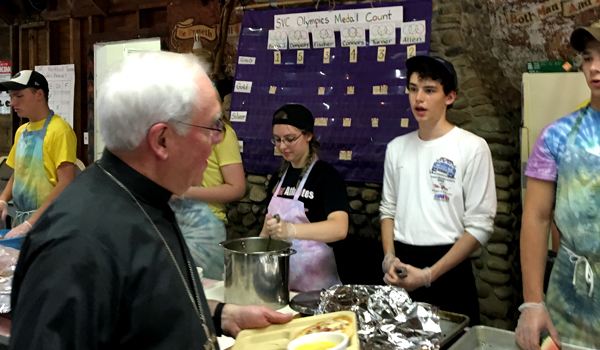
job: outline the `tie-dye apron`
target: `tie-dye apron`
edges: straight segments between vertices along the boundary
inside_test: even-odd
[[[16,216],[13,222],[13,228],[25,221],[42,205],[46,198],[55,187],[47,176],[44,165],[43,152],[43,145],[48,125],[53,117],[55,113],[51,110],[41,130],[31,131],[24,130],[19,138],[15,155],[15,162],[13,192],[13,200],[16,212]]]
[[[562,342],[591,348],[600,349],[600,177],[600,157],[576,146],[575,140],[588,107],[581,110],[571,130],[558,170],[555,216],[556,223],[561,233],[561,245],[551,274],[546,302],[550,314]],[[600,147],[597,136],[595,147]]]
[[[226,240],[226,230],[224,222],[213,213],[207,203],[196,199],[185,198],[169,203],[176,216],[176,219],[196,265],[203,269],[203,277],[216,280],[222,280],[224,271],[224,249],[218,244]]]
[[[292,243],[292,248],[298,252],[294,255],[290,256],[290,267],[289,286],[290,290],[302,292],[303,291],[321,290],[336,284],[341,284],[332,248],[325,243],[309,240],[302,240],[294,239]],[[283,221],[296,224],[310,223],[305,212],[304,203],[299,198],[306,181],[314,165],[318,161],[316,156],[302,179],[296,192],[293,199],[283,198],[277,196],[273,196],[268,207],[268,213],[272,215],[279,214]],[[285,171],[274,194],[278,194],[284,181],[287,171]]]

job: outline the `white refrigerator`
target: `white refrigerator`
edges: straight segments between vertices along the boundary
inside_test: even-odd
[[[526,191],[527,179],[524,174],[528,159],[539,135],[545,126],[588,103],[591,95],[583,73],[579,72],[565,73],[524,73],[522,81],[522,94],[523,98],[522,109],[521,150],[521,171],[522,201],[523,207]],[[552,238],[552,233],[549,237],[548,248],[553,249]]]
[[[590,90],[582,72],[566,73],[524,73],[522,79],[522,94],[523,98],[522,109],[521,148],[521,157],[522,201],[526,192],[526,178],[524,174],[529,156],[542,129],[550,123],[572,112],[590,100]]]

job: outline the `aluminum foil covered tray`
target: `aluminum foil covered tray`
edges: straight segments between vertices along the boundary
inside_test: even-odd
[[[362,350],[426,350],[439,349],[441,333],[439,312],[437,308],[429,304],[412,301],[404,289],[392,286],[354,285],[336,285],[322,292],[317,314],[322,314],[340,311],[354,311],[357,317],[359,338]]]

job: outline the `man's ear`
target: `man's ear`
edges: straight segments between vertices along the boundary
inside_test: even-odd
[[[167,136],[169,131],[167,123],[157,123],[150,128],[148,132],[147,141],[150,148],[160,160],[168,160],[167,140]]]
[[[38,89],[35,91],[36,99],[39,101],[45,101],[45,98],[44,93],[42,89]]]
[[[447,95],[446,96],[446,101],[445,101],[447,106],[451,105],[456,99],[457,95],[456,91],[452,91]]]

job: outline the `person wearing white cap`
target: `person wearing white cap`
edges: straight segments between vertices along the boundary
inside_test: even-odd
[[[516,331],[517,342],[526,350],[539,349],[540,333],[546,329],[557,346],[562,342],[600,350],[600,337],[597,332],[600,327],[600,64],[600,21],[589,27],[581,27],[574,30],[570,39],[571,46],[583,55],[582,69],[591,92],[591,100],[589,104],[547,126],[540,134],[528,162],[525,174],[528,178],[521,233],[521,257],[524,303],[519,308],[521,314]],[[545,302],[543,295],[543,280],[547,251],[547,245],[553,210],[555,223],[560,232],[560,246],[551,274]]]
[[[0,83],[0,91],[9,91],[12,106],[20,118],[26,118],[30,121],[22,125],[15,134],[15,141],[7,159],[7,164],[15,170],[0,197],[0,220],[5,220],[8,209],[7,202],[12,199],[16,209],[16,215],[12,225],[13,229],[6,234],[5,238],[12,238],[24,235],[30,230],[42,213],[75,177],[76,151],[77,141],[74,131],[66,121],[54,113],[48,106],[48,82],[42,74],[31,70],[24,70],[14,75],[11,80]]]

